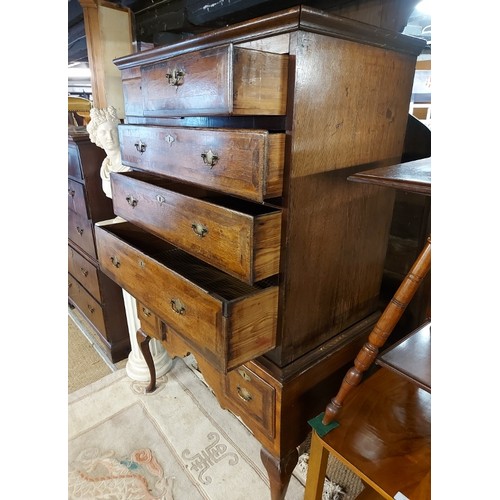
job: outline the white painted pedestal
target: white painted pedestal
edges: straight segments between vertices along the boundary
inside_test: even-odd
[[[137,342],[136,333],[140,326],[140,321],[137,314],[136,303],[136,299],[126,291],[122,289],[130,339],[131,349],[126,366],[126,373],[132,379],[138,381],[150,381],[151,375],[147,365]],[[169,371],[173,362],[171,357],[169,357],[163,346],[158,340],[152,338],[148,345],[151,351],[156,372],[156,378],[160,377]]]

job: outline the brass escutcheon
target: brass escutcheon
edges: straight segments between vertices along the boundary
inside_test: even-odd
[[[252,380],[250,376],[247,373],[247,372],[240,368],[237,370],[241,377],[245,380],[250,382]]]
[[[136,150],[142,154],[143,153],[146,151],[147,145],[140,140],[134,144],[136,149]]]

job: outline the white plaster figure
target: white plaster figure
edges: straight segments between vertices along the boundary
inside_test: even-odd
[[[100,109],[92,108],[90,111],[90,121],[86,128],[89,134],[90,141],[105,150],[107,156],[103,161],[100,171],[100,175],[102,180],[102,188],[107,197],[112,198],[110,179],[110,172],[121,172],[130,171],[131,168],[122,165],[117,126],[121,123],[117,115],[116,110],[112,105],[105,109]]]

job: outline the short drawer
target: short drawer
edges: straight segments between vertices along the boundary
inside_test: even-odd
[[[111,174],[114,210],[115,214],[139,226],[225,272],[250,284],[278,273],[281,237],[281,210],[271,206],[251,202],[227,196],[217,195],[203,189],[170,181],[164,178],[140,172]]]
[[[83,174],[80,155],[77,145],[71,141],[69,141],[68,146],[68,174],[69,176],[79,180],[83,179]]]
[[[241,415],[248,424],[252,428],[256,425],[263,432],[271,439],[276,435],[274,430],[275,412],[275,389],[245,366],[241,366],[226,375],[225,379],[225,394],[236,408],[232,408],[233,412],[237,413],[237,409],[241,410]]]
[[[150,336],[161,340],[159,332],[158,320],[155,314],[148,308],[144,305],[137,301],[136,300],[138,318],[140,319],[141,328],[144,332]]]
[[[282,192],[285,149],[285,135],[281,133],[270,134],[267,130],[189,128],[150,126],[119,125],[118,129],[123,164],[131,167],[156,173],[238,196],[261,202],[266,198],[281,196]]]
[[[86,201],[85,194],[85,189],[84,185],[71,179],[68,179],[68,208],[74,212],[84,217],[89,218]]]
[[[102,301],[99,284],[98,269],[75,249],[68,245],[68,272],[79,281],[100,304]]]
[[[288,65],[288,55],[265,52],[238,47],[229,44],[221,46],[188,53],[141,67],[141,83],[144,111],[144,116],[166,117],[171,116],[243,115],[284,115],[286,111]]]
[[[139,301],[147,305],[152,312],[169,324],[200,351],[219,371],[226,372],[273,349],[276,343],[278,292],[277,280],[264,281],[252,287],[224,273],[130,223],[96,224],[96,241],[100,265],[104,272]]]
[[[106,331],[104,315],[102,307],[74,277],[70,274],[68,274],[68,296],[75,305],[82,313],[94,326],[101,334],[102,336],[106,337]]]
[[[96,258],[92,221],[68,209],[68,238],[86,252],[92,257]]]

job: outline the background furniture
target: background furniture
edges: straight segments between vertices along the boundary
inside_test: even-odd
[[[313,428],[308,475],[306,483],[305,500],[317,500],[321,497],[329,452],[344,463],[364,481],[366,486],[361,498],[395,498],[398,493],[414,500],[430,498],[431,422],[430,319],[378,357],[377,364],[383,367],[361,384],[362,376],[367,372],[430,268],[431,253],[430,238],[372,331],[366,343],[355,358],[354,365],[347,373],[338,392],[320,416],[310,421]],[[391,187],[425,195],[431,194],[430,170],[431,158],[360,172],[349,178],[353,181]]]
[[[141,328],[137,338],[146,347],[148,336],[161,340],[170,355],[195,354],[201,371],[222,405],[239,416],[262,444],[262,459],[269,473],[272,499],[283,498],[298,456],[297,447],[308,435],[307,419],[320,410],[320,395],[326,396],[364,342],[379,314],[377,307],[394,197],[383,188],[347,182],[347,177],[369,165],[388,165],[401,160],[416,57],[425,42],[301,6],[207,33],[179,42],[115,60],[121,71],[125,100],[126,123],[119,127],[123,163],[133,168],[132,172],[112,175],[114,212],[127,221],[122,224],[100,224],[95,233],[102,270],[137,299]]]
[[[68,297],[71,307],[76,307],[89,322],[100,345],[113,363],[124,359],[130,351],[130,341],[123,302],[122,289],[99,269],[95,244],[94,227],[95,222],[113,217],[112,201],[103,193],[100,175],[100,167],[106,155],[104,151],[91,142],[86,131],[76,129],[68,135]]]

